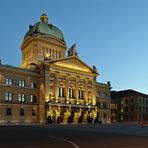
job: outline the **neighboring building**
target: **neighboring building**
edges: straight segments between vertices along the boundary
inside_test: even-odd
[[[66,52],[67,46],[62,33],[57,27],[53,25],[48,23],[48,16],[44,14],[40,17],[40,21],[32,25],[29,26],[29,30],[26,34],[24,38],[23,42],[21,46],[22,56],[22,63],[19,68],[7,65],[0,64],[0,122],[38,122],[43,123],[48,122],[65,123],[69,122],[78,123],[87,123],[87,122],[97,118],[96,95],[96,78],[98,74],[96,70],[95,66],[91,67],[84,63],[78,56],[78,55],[75,43],[71,48],[68,49],[68,54],[66,57]],[[109,114],[107,112],[109,104],[106,104],[106,109],[104,108],[106,115],[106,122],[109,118]],[[104,89],[103,84],[97,84],[97,90],[99,86]],[[107,89],[107,96],[110,95]]]
[[[0,65],[0,123],[11,122],[38,122],[39,118],[39,109],[38,111],[39,95],[38,90],[39,86],[40,74],[31,70],[13,67],[8,65]]]
[[[116,121],[116,122],[131,123],[135,123],[148,122],[148,95],[142,93],[129,89],[130,90],[117,91],[113,91],[111,92],[112,106],[113,104],[115,108],[112,108],[112,117],[110,117]]]
[[[96,100],[97,110],[98,110],[97,112],[99,120],[103,122],[104,123],[110,123],[111,111],[110,105],[111,103],[111,87],[110,82],[107,82],[107,84],[101,83],[97,83],[96,86]]]

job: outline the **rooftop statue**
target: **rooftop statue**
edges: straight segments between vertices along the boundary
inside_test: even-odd
[[[68,56],[73,56],[74,55],[78,56],[76,45],[76,42],[75,44],[71,46],[72,47],[68,49]]]

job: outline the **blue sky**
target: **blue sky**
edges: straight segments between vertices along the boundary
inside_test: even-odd
[[[38,21],[40,16],[43,12],[47,14],[49,18],[49,22],[52,23],[61,29],[64,35],[66,42],[69,48],[73,43],[77,43],[78,52],[81,59],[91,66],[95,64],[100,74],[97,80],[105,83],[110,80],[114,91],[115,90],[132,89],[146,93],[148,93],[148,21],[148,0],[12,0],[14,1],[6,0],[1,0],[0,5],[0,58],[3,64],[8,64],[18,66],[21,64],[21,53],[20,46],[23,40],[23,38],[28,29],[29,24],[33,24]]]

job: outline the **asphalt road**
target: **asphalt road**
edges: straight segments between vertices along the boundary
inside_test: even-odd
[[[148,127],[131,126],[121,125],[86,125],[0,125],[0,148],[148,148]]]

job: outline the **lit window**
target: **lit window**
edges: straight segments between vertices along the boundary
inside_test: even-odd
[[[120,118],[121,122],[123,120],[123,116],[121,116]]]
[[[123,99],[121,99],[121,103],[120,101],[121,105],[125,104],[123,102]]]
[[[30,95],[30,102],[33,103],[37,103],[37,96],[33,95]]]
[[[13,84],[13,80],[9,78],[7,78],[6,81],[6,85],[12,85]]]
[[[24,116],[24,109],[20,109],[20,116]]]
[[[12,101],[13,97],[13,94],[10,92],[6,92],[5,95],[5,100],[8,101]]]
[[[121,111],[123,114],[123,108],[122,106]]]
[[[11,112],[11,108],[7,108],[6,111],[6,115],[11,115],[12,113]]]
[[[69,89],[69,98],[74,98],[74,90],[73,86],[70,86]]]
[[[22,94],[19,94],[18,97],[18,101],[21,102],[25,102],[25,96],[22,92]]]
[[[84,91],[83,87],[79,87],[79,93],[78,91],[79,99],[84,99]]]
[[[25,81],[23,80],[19,80],[19,86],[21,87],[25,87]]]
[[[59,97],[65,97],[65,89],[63,84],[59,84],[59,88],[58,86],[59,90]]]
[[[31,82],[31,88],[37,88],[37,83],[35,82]]]

